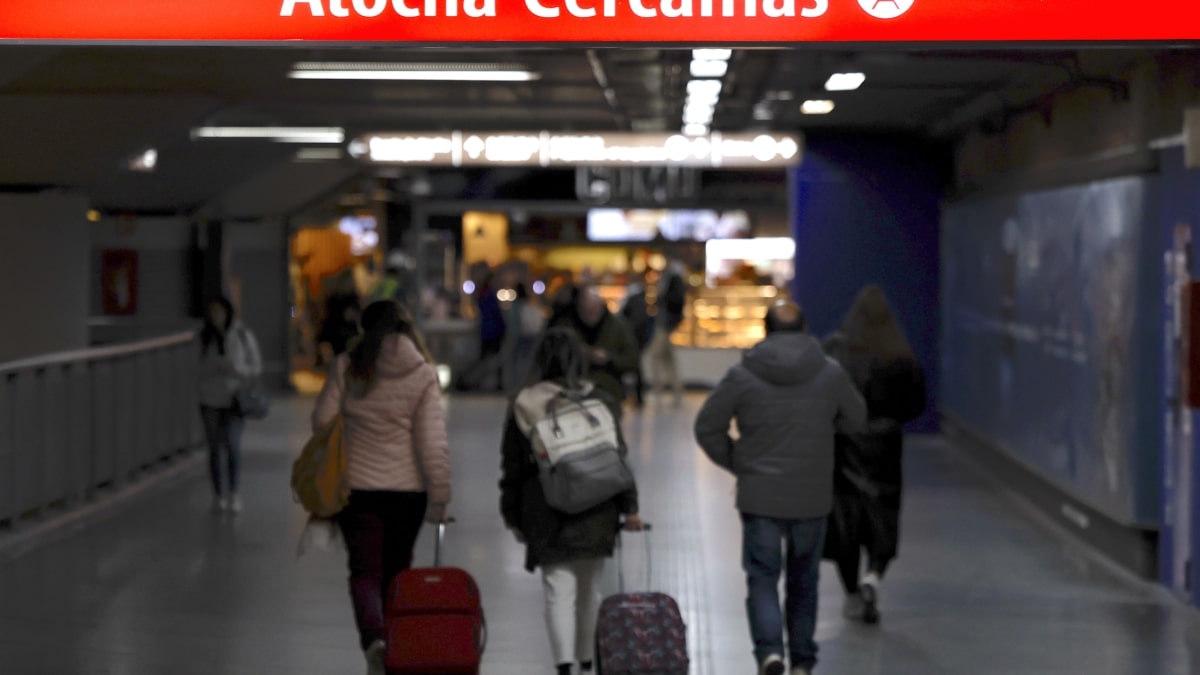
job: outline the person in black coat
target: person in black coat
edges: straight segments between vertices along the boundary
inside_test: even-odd
[[[866,433],[835,435],[835,497],[826,537],[825,557],[835,561],[847,596],[843,614],[850,619],[873,623],[879,622],[879,588],[886,569],[898,553],[900,516],[903,488],[903,424],[919,416],[924,411],[926,396],[924,374],[881,288],[871,284],[859,292],[839,331],[825,339],[825,351],[843,366],[863,395],[868,407],[869,428]],[[866,574],[862,572],[861,554],[866,551]]]
[[[625,529],[638,531],[644,526],[638,514],[638,495],[634,488],[579,514],[568,514],[549,507],[544,496],[531,440],[522,430],[518,420],[518,395],[508,413],[502,440],[501,514],[506,525],[526,548],[526,569],[531,572],[541,567],[546,598],[546,621],[558,675],[571,675],[576,661],[588,672],[594,660],[594,635],[600,604],[600,585],[605,559],[612,557],[623,515]],[[586,399],[600,400],[609,408],[614,420],[620,420],[619,402],[585,378],[588,364],[581,338],[569,328],[548,328],[536,350],[530,374],[530,385],[550,380]],[[620,453],[626,454],[625,440],[616,426]]]

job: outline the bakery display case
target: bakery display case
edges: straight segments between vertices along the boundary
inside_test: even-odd
[[[672,343],[681,347],[720,349],[747,349],[765,337],[764,318],[769,307],[776,301],[787,297],[787,291],[770,285],[734,285],[712,287],[702,286],[691,289],[682,323],[672,336]]]

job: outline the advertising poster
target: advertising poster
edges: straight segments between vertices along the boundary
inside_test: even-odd
[[[1157,280],[1162,264],[1153,229],[1145,227],[1146,180],[1134,177],[1057,190],[961,203],[948,207],[943,224],[943,374],[942,405],[953,417],[1087,503],[1123,522],[1152,521],[1157,507],[1141,477],[1148,471],[1156,473],[1161,416],[1153,414],[1161,393],[1141,391],[1146,384],[1158,382],[1160,341],[1147,327],[1160,322],[1159,287],[1145,279]]]

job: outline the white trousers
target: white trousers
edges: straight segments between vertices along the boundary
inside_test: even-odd
[[[555,665],[569,663],[594,661],[595,633],[601,599],[601,582],[605,564],[604,559],[598,558],[563,564],[542,566],[545,597],[545,618]]]
[[[664,386],[670,386],[676,398],[682,396],[682,381],[680,375],[674,346],[671,341],[669,332],[664,328],[657,326],[646,351],[650,366],[650,378],[652,389],[656,395],[661,393]]]

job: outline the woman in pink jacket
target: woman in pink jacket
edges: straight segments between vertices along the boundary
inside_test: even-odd
[[[451,472],[441,392],[431,359],[406,310],[394,301],[379,301],[368,306],[361,316],[364,334],[356,347],[336,359],[311,417],[314,428],[325,425],[341,410],[344,414],[348,485],[352,490],[348,507],[336,517],[348,547],[351,593],[361,645],[367,655],[369,675],[383,674],[384,632],[383,611],[387,588],[394,576],[411,565],[413,550],[422,522],[444,522],[451,495]]]

